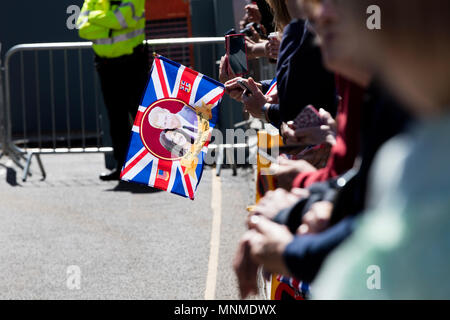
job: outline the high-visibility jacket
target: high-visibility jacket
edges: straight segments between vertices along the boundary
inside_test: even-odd
[[[120,1],[98,0],[85,0],[79,17],[77,21],[80,37],[92,41],[95,53],[100,57],[111,58],[119,57],[123,55],[131,54],[136,46],[143,43],[145,36],[145,0],[124,0]]]

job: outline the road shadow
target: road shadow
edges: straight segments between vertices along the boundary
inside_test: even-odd
[[[111,189],[107,189],[106,191],[111,192],[120,192],[141,193],[148,193],[148,194],[161,192],[162,190],[151,187],[145,185],[133,183],[131,183],[123,181],[119,181],[119,182],[115,187]]]

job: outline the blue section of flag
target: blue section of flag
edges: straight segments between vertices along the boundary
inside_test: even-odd
[[[213,90],[219,86],[223,86],[223,85],[208,77],[204,76],[203,76],[199,84],[199,87],[196,94],[195,100],[196,102],[200,99],[206,94],[212,90]],[[212,108],[212,118],[210,121],[210,128],[214,128],[218,120],[219,116],[219,110],[218,108],[214,108],[213,110]],[[209,102],[210,101],[206,101],[205,103]]]
[[[152,84],[151,73],[152,75],[153,71],[154,67],[153,66],[150,72],[149,84],[146,89],[144,96],[141,103],[142,106],[147,107],[157,100],[157,98],[154,86]]]
[[[272,81],[269,87],[269,88],[273,86],[277,81],[277,80],[276,76]]]
[[[179,170],[176,171],[176,176],[173,188],[172,187],[172,192],[182,196],[187,197],[186,193],[185,195],[182,179],[182,177]]]
[[[165,68],[168,82],[170,90],[170,92],[172,92],[174,88],[177,76],[179,66],[176,66],[176,68],[173,68],[173,64],[169,63],[165,60],[163,60],[164,65],[165,63]]]
[[[218,123],[219,117],[219,112],[218,108],[214,108],[212,111],[212,118],[210,122],[210,126],[211,128],[215,128],[217,121]]]
[[[197,101],[202,97],[208,92],[212,90],[217,87],[217,86],[212,83],[213,82],[208,81],[208,79],[204,77],[203,76],[199,84],[199,88],[198,89],[195,97],[195,101]]]
[[[137,183],[138,182],[149,185],[148,184],[150,177],[153,161],[152,161],[141,171],[140,172],[134,179]]]
[[[125,162],[126,163],[140,150],[143,148],[142,140],[141,139],[139,134],[135,132],[132,132],[132,134],[131,138],[127,155]]]

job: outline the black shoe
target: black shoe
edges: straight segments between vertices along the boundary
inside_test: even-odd
[[[105,181],[112,181],[119,180],[120,178],[120,170],[114,169],[116,170],[113,170],[109,173],[103,173],[99,176],[100,180]]]

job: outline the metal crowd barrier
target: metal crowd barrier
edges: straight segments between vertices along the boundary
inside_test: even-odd
[[[92,106],[87,106],[85,87],[86,78],[83,55],[84,51],[92,48],[92,42],[75,42],[65,43],[54,43],[20,44],[11,48],[5,55],[4,63],[0,75],[0,122],[1,150],[0,157],[7,156],[17,165],[23,169],[23,182],[30,176],[30,166],[33,156],[37,160],[43,179],[47,176],[40,157],[41,154],[98,153],[112,152],[112,148],[103,146],[100,112],[99,108],[101,96],[96,71],[91,71],[91,79],[94,89]],[[185,38],[146,40],[151,50],[155,51],[158,48],[165,48],[170,54],[170,47],[180,45],[212,45],[225,43],[223,37],[215,38]],[[64,112],[65,128],[61,129],[61,123],[57,122],[56,112]],[[14,76],[20,93],[12,96],[12,81]],[[31,67],[25,65],[24,60],[25,52],[31,52]],[[73,74],[69,74],[69,64],[71,69],[78,64],[77,79],[73,81]],[[13,132],[13,118],[21,124],[20,133]],[[62,61],[63,69],[55,68],[55,58],[57,54]],[[24,88],[26,76],[34,78],[31,87]],[[42,105],[41,100],[42,96],[48,93],[49,106]],[[78,119],[78,128],[73,128],[74,113]],[[91,126],[96,127],[90,133],[87,129],[87,122],[91,122]],[[17,68],[13,68],[13,58],[18,60]],[[42,58],[46,60],[47,68],[42,68]],[[63,94],[59,102],[55,98],[55,94]],[[44,75],[47,79],[43,84],[40,77]],[[48,52],[48,61],[46,56],[38,53],[43,52]],[[48,114],[47,118],[42,118],[45,110]],[[43,126],[52,128],[44,132]],[[79,97],[74,102],[74,92]],[[34,76],[27,71],[34,70]],[[42,88],[45,83],[47,91]],[[88,63],[93,64],[92,58]],[[59,79],[54,75],[59,74]],[[56,89],[62,86],[62,90]],[[213,51],[215,56],[215,45]]]
[[[62,42],[54,43],[20,44],[9,49],[5,55],[4,64],[0,63],[2,70],[0,74],[0,157],[7,156],[19,167],[23,170],[23,182],[30,174],[31,159],[35,156],[44,180],[46,174],[40,155],[45,154],[96,153],[104,153],[113,151],[111,147],[104,147],[101,105],[102,97],[92,58],[88,62],[84,56],[92,46],[92,42]],[[209,58],[217,59],[216,44],[224,44],[224,37],[208,37],[206,38],[181,38],[145,40],[151,51],[163,51],[170,56],[171,49],[175,46],[186,46],[197,45],[212,45],[211,51],[196,50],[198,60]],[[274,73],[275,67],[259,61],[258,78],[265,79]],[[219,154],[229,149],[228,145],[217,146]],[[213,66],[212,76],[217,79],[217,67]],[[218,175],[223,162],[219,162],[217,168]],[[92,68],[85,69],[85,63],[91,64]],[[44,96],[47,100],[44,104],[41,100]],[[86,101],[88,96],[95,101]],[[187,47],[182,47],[183,53]],[[16,89],[13,94],[12,87]],[[232,107],[228,112],[233,112]],[[86,83],[92,83],[87,87]],[[235,118],[231,114],[230,119]],[[230,164],[234,165],[233,159]]]

